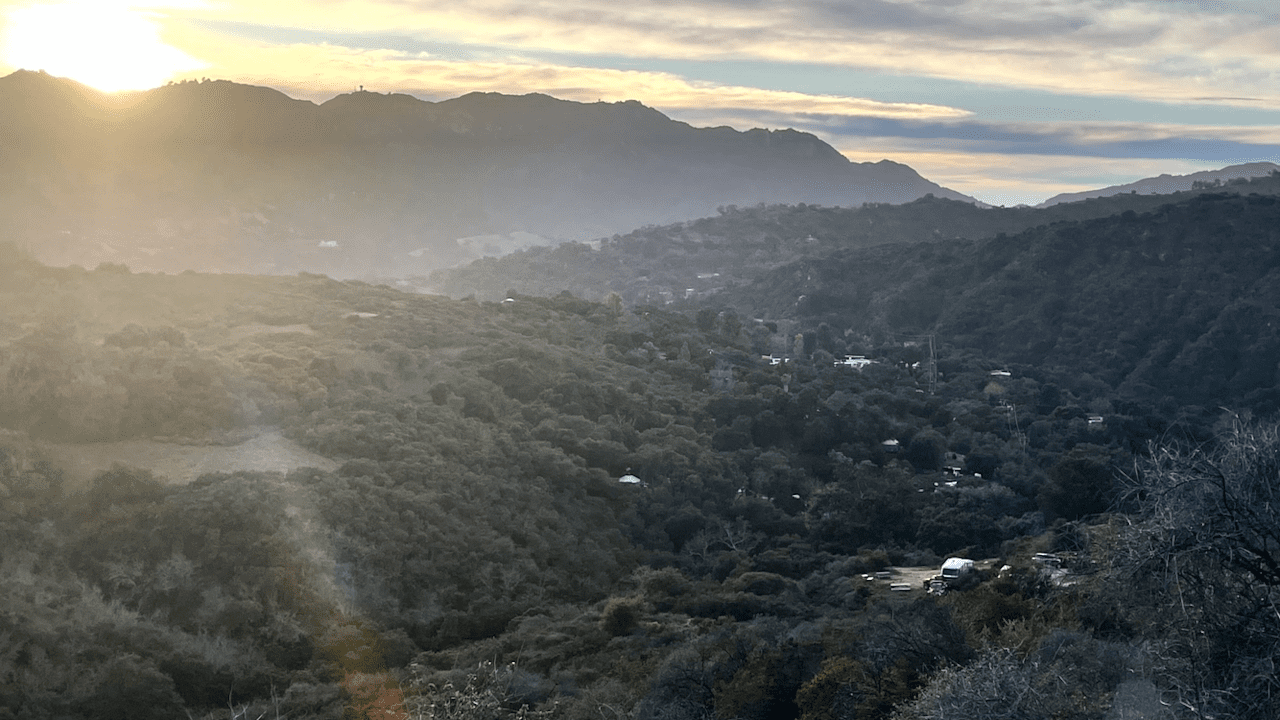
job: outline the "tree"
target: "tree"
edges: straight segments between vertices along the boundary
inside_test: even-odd
[[[915,435],[909,443],[905,457],[918,472],[931,471],[940,469],[947,448],[945,438],[935,430],[929,429]]]
[[[1042,486],[1038,498],[1042,509],[1048,515],[1073,520],[1104,512],[1111,506],[1114,492],[1113,453],[1109,450],[1095,445],[1083,444],[1075,447],[1049,470],[1049,480]]]
[[[606,297],[604,303],[610,316],[616,318],[621,316],[623,309],[623,301],[621,295],[616,292],[610,292]]]
[[[1120,536],[1112,587],[1143,632],[1166,646],[1164,682],[1191,717],[1280,718],[1275,699],[1280,693],[1280,671],[1273,660],[1280,655],[1280,515],[1280,426],[1237,423],[1212,446],[1188,449],[1156,448],[1146,466],[1129,478],[1124,501],[1132,516]]]
[[[820,489],[814,494],[810,514],[813,538],[824,550],[851,553],[862,546],[888,542],[906,543],[915,540],[916,514],[919,502],[917,494],[911,490],[912,474],[897,465],[881,468],[866,463],[855,466],[841,465],[835,470],[836,481]]]
[[[109,720],[137,718],[161,720],[180,716],[182,711],[182,701],[175,689],[172,679],[157,669],[149,662],[135,655],[122,655],[108,661],[96,677],[97,682],[93,694],[80,701],[85,715]]]
[[[1100,642],[1065,631],[1057,631],[1049,636],[1038,650],[1023,659],[1010,648],[993,648],[986,651],[975,661],[963,667],[946,667],[937,674],[915,700],[899,707],[892,720],[1020,720],[1062,718],[1081,720],[1113,717],[1106,712],[1112,693],[1123,678],[1132,653],[1125,648]],[[1144,714],[1134,716],[1157,717]]]

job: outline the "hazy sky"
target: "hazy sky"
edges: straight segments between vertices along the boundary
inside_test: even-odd
[[[189,77],[221,78],[275,87],[291,95],[319,101],[356,89],[404,92],[434,101],[474,91],[539,92],[579,101],[635,99],[690,124],[802,129],[815,133],[856,161],[890,159],[909,164],[929,179],[994,204],[1036,203],[1053,194],[1115,184],[1165,172],[1180,174],[1242,162],[1280,159],[1280,3],[1270,0],[579,0],[192,0],[39,2],[0,1],[0,73],[39,68],[105,89],[145,88]]]

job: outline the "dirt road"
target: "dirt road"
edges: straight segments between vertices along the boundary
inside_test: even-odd
[[[894,585],[909,585],[908,593],[923,593],[925,589],[925,581],[941,573],[941,564],[937,566],[893,566],[886,569],[889,574],[888,579],[878,579],[873,574],[870,580],[863,579],[862,582],[874,583],[879,586],[890,587]],[[979,570],[986,570],[991,568],[996,560],[990,559],[976,560],[975,565]]]
[[[335,470],[339,463],[309,451],[286,438],[275,428],[261,428],[249,440],[233,445],[188,445],[150,440],[136,440],[102,443],[35,443],[36,448],[56,466],[64,470],[68,490],[86,486],[97,473],[111,468],[113,463],[152,470],[156,476],[172,484],[186,484],[203,474],[211,472],[233,472],[239,470],[287,472],[298,467],[313,467],[324,470]]]

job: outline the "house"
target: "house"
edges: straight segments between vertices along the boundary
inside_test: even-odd
[[[835,361],[834,364],[837,367],[849,367],[860,371],[867,366],[876,362],[859,355],[846,355],[844,359]]]
[[[994,370],[989,372],[990,377],[1005,377],[1003,378],[1011,377],[1011,372],[1004,370]]]
[[[954,476],[959,476],[963,471],[966,459],[964,455],[951,451],[947,451],[944,457],[943,466],[943,471]]]
[[[900,442],[896,439],[888,439],[881,442],[881,447],[884,452],[892,453],[896,453],[900,451]]]
[[[1090,425],[1095,425],[1102,424],[1104,420],[1103,416],[1099,415],[1089,415],[1086,422]]]

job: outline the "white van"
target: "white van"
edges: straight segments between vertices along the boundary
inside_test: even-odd
[[[975,564],[972,559],[952,557],[945,560],[942,566],[941,573],[942,578],[949,581],[958,580],[975,570]]]

